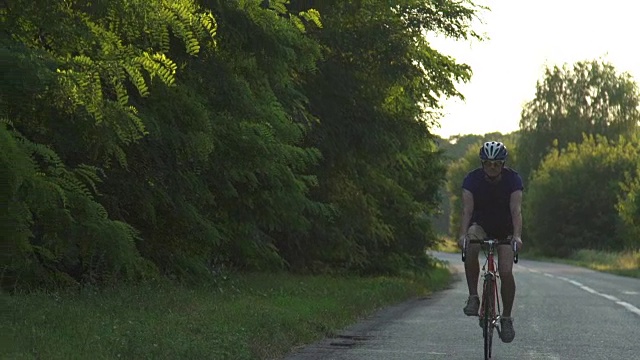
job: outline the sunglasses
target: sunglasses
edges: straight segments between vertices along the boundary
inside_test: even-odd
[[[501,167],[505,162],[501,160],[485,160],[487,161],[482,161],[482,163],[484,166],[491,167]]]

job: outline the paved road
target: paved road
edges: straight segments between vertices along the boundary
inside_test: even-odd
[[[516,338],[510,345],[494,341],[494,359],[606,359],[625,360],[640,359],[640,280],[621,277],[565,265],[521,260],[514,268],[518,289],[513,313]],[[448,261],[457,272],[459,280],[449,289],[425,299],[417,299],[385,309],[343,331],[340,337],[325,340],[304,348],[286,358],[286,360],[304,360],[327,359],[337,360],[428,359],[481,359],[483,345],[481,331],[476,319],[464,316],[462,310],[467,293],[462,277],[462,265],[458,255],[436,253],[437,257]]]

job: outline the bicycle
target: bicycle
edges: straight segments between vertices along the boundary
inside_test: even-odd
[[[511,239],[499,241],[495,239],[470,239],[468,244],[477,244],[488,246],[485,252],[486,260],[482,267],[483,287],[479,315],[479,321],[483,331],[485,360],[491,359],[493,331],[495,329],[500,337],[500,330],[499,323],[501,315],[498,280],[499,276],[494,257],[494,253],[496,245],[511,244]],[[513,242],[514,258],[514,263],[518,263],[517,245]],[[462,251],[462,261],[465,262],[466,258],[466,241]]]

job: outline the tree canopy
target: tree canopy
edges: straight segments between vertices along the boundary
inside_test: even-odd
[[[636,83],[628,73],[618,73],[613,65],[603,61],[593,60],[578,62],[570,66],[547,68],[543,79],[537,83],[535,98],[526,104],[523,109],[520,122],[521,139],[517,142],[521,155],[521,169],[525,178],[535,170],[556,140],[558,149],[565,149],[569,143],[579,143],[585,135],[601,135],[615,140],[619,135],[632,134],[640,123],[640,92]]]
[[[2,64],[0,143],[0,200],[9,207],[0,209],[2,287],[97,283],[165,275],[182,278],[202,278],[228,267],[239,269],[382,273],[421,269],[428,261],[424,249],[434,242],[430,219],[438,204],[438,189],[444,178],[443,160],[430,132],[443,96],[460,96],[455,83],[470,79],[470,68],[433,49],[423,35],[434,31],[460,40],[478,36],[469,26],[479,8],[467,1],[408,1],[396,6],[386,1],[186,0],[42,1],[8,0],[2,11]]]

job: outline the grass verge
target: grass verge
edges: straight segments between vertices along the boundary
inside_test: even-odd
[[[278,359],[295,348],[333,334],[338,330],[384,306],[441,289],[449,283],[449,271],[442,266],[430,273],[429,277],[396,278],[384,277],[371,278],[316,276],[298,276],[287,274],[253,274],[233,275],[208,286],[185,286],[165,283],[139,286],[123,286],[116,289],[98,291],[85,289],[79,293],[60,293],[0,294],[0,326],[3,332],[0,347],[0,359],[133,359]]]
[[[434,248],[435,251],[438,251],[448,253],[458,253],[460,252],[460,248],[459,248],[456,240],[452,238],[444,236],[440,238],[440,239],[436,246]]]
[[[569,258],[552,258],[537,256],[534,254],[527,254],[526,258],[567,264],[584,267],[599,271],[606,272],[629,277],[640,278],[640,250],[620,252],[614,252],[582,249],[576,252]]]
[[[576,252],[569,258],[553,258],[540,256],[533,251],[528,251],[525,249],[520,255],[521,258],[568,264],[588,268],[599,271],[606,272],[629,277],[640,278],[640,250],[633,250],[621,252],[615,252],[592,250],[583,249]],[[437,251],[452,253],[459,253],[460,251],[455,240],[448,237],[443,237],[435,249]]]

